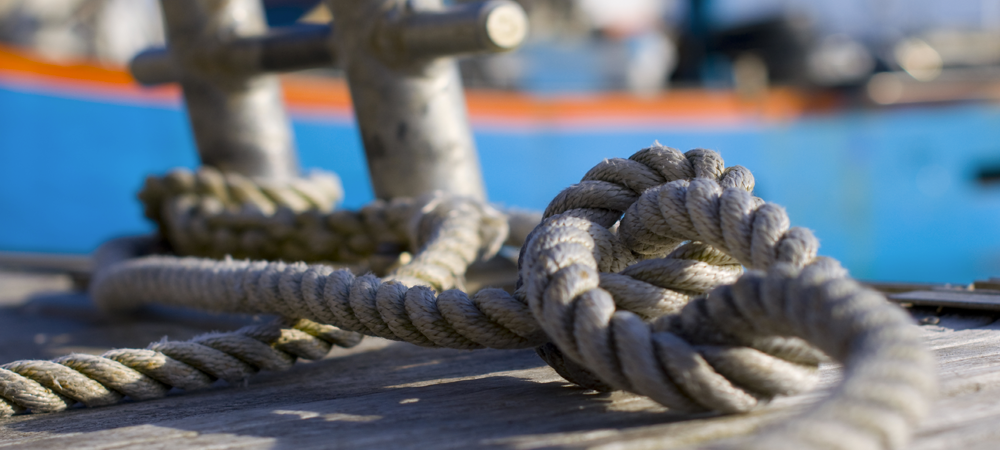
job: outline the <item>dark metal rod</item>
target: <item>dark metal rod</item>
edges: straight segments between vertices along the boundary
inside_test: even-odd
[[[161,84],[179,82],[181,78],[180,70],[174,62],[169,50],[165,48],[151,48],[141,52],[133,57],[129,65],[130,72],[135,80],[144,85],[149,86]]]
[[[188,58],[196,61],[202,66],[215,66],[221,71],[244,77],[271,72],[284,72],[335,65],[335,47],[329,43],[333,31],[330,25],[295,25],[271,30],[267,35],[238,39],[219,45],[203,47],[195,50]],[[164,48],[153,48],[140,53],[132,60],[130,67],[133,77],[142,84],[149,85],[177,82],[181,81],[181,73],[169,51]]]
[[[275,30],[267,36],[259,39],[260,51],[260,61],[259,66],[262,71],[275,72],[283,72],[335,65],[336,61],[335,48],[330,42],[334,29],[329,25],[299,25]]]

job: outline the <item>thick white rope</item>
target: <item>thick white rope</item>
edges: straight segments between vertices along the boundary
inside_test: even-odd
[[[145,215],[159,224],[159,229],[177,254],[218,258],[224,257],[317,262],[368,263],[368,269],[384,274],[388,261],[373,261],[372,255],[381,254],[390,262],[403,250],[417,251],[416,243],[411,242],[410,224],[426,205],[424,199],[398,198],[388,202],[377,200],[356,211],[332,210],[342,197],[342,190],[338,176],[328,172],[314,171],[306,177],[282,182],[250,179],[237,174],[223,174],[207,165],[194,172],[182,168],[173,170],[163,177],[148,176],[139,196],[145,206]],[[510,228],[507,245],[521,246],[528,232],[538,224],[540,217],[536,212],[512,209],[503,211]]]
[[[360,336],[328,326],[302,320],[292,323],[280,320],[267,325],[246,327],[235,332],[206,334],[189,341],[165,341],[153,343],[146,349],[121,349],[108,351],[101,355],[72,354],[49,361],[17,361],[0,366],[0,416],[26,412],[54,412],[63,410],[78,402],[88,406],[100,406],[116,403],[126,396],[136,401],[162,397],[173,387],[190,390],[208,387],[218,378],[237,385],[259,370],[284,370],[291,366],[297,357],[314,360],[323,358],[333,345],[349,347],[360,343]]]
[[[90,407],[118,402],[125,396],[138,400],[162,397],[172,386],[187,390],[203,388],[218,378],[236,384],[260,370],[285,370],[297,359],[320,359],[328,353],[332,344],[347,347],[360,343],[361,335],[303,319],[285,319],[264,327],[255,326],[229,333],[212,333],[184,342],[166,341],[153,343],[146,349],[115,349],[99,356],[76,354],[49,361],[18,361],[0,366],[0,416],[24,412],[50,412],[63,410],[78,402]],[[502,214],[487,206],[465,200],[431,197],[418,202],[419,218],[411,224],[413,239],[425,247],[410,263],[397,270],[394,275],[398,280],[445,289],[461,285],[465,269],[476,259],[491,256],[498,250],[507,234],[507,222]],[[125,238],[109,242],[96,252],[96,265],[110,269],[99,270],[92,284],[98,305],[111,311],[132,308],[139,304],[128,291],[145,290],[152,286],[134,278],[132,284],[117,287],[105,280],[112,278],[134,258],[155,245],[155,238]],[[165,280],[174,290],[181,289],[188,300],[206,298],[205,286],[196,285],[203,273],[192,278],[167,276]],[[103,293],[106,288],[124,290],[124,296],[112,301],[115,295]]]
[[[715,153],[699,150],[683,154],[657,145],[626,160],[607,160],[557,197],[546,211],[547,220],[530,236],[519,265],[523,286],[514,297],[493,289],[471,298],[455,290],[436,295],[429,288],[406,286],[318,266],[184,259],[145,259],[125,263],[95,283],[95,298],[114,305],[126,298],[155,292],[157,301],[235,311],[272,312],[291,317],[303,317],[358,332],[426,345],[472,348],[479,346],[506,348],[537,344],[539,326],[565,356],[607,385],[644,394],[674,409],[734,412],[750,410],[761,400],[800,389],[816,361],[798,339],[810,342],[846,366],[844,381],[834,396],[798,422],[810,432],[786,431],[780,435],[797,440],[789,448],[817,447],[852,448],[843,442],[876,448],[899,446],[922,413],[934,387],[932,359],[921,347],[907,315],[849,279],[835,262],[815,257],[816,241],[807,230],[789,228],[784,210],[751,197],[752,177],[742,168],[725,169]],[[679,314],[663,316],[649,324],[628,308],[654,318],[666,303],[684,303],[677,295],[696,294],[737,277],[735,262],[768,272],[743,275],[739,282],[685,306]],[[461,233],[438,238],[471,244],[474,239],[465,228]],[[455,260],[431,258],[450,270],[461,265]],[[847,429],[851,438],[833,439]],[[609,230],[621,218],[617,235]],[[673,288],[672,294],[650,294]],[[773,445],[766,435],[760,445]]]

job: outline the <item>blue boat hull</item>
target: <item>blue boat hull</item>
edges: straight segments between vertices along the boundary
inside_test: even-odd
[[[701,147],[719,150],[728,163],[746,166],[757,176],[757,195],[786,207],[794,224],[813,229],[822,241],[821,253],[837,258],[859,279],[965,283],[1000,273],[1000,233],[993,231],[1000,222],[1000,186],[984,185],[976,180],[981,167],[1000,167],[1000,109],[992,105],[972,104],[890,110],[846,112],[806,117],[787,122],[693,127],[648,125],[618,128],[585,126],[527,127],[479,126],[475,132],[490,199],[504,205],[540,209],[563,188],[579,180],[587,169],[603,158],[624,157],[656,141],[682,150]],[[135,195],[147,174],[160,174],[176,166],[196,166],[196,153],[182,109],[176,105],[112,100],[0,84],[0,251],[87,253],[109,237],[151,232]],[[341,176],[347,195],[343,206],[354,209],[373,199],[360,142],[353,122],[335,115],[310,114],[293,117],[302,166],[333,170]]]

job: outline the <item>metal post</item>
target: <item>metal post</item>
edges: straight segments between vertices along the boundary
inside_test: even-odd
[[[330,44],[332,29],[329,25],[303,24],[269,30],[267,34],[231,40],[224,45],[194,49],[199,65],[209,64],[224,67],[226,71],[246,77],[262,73],[291,71],[332,65],[336,61],[334,46]],[[135,56],[130,64],[131,73],[136,80],[145,85],[181,82],[181,70],[175,63],[170,51],[165,48],[152,48],[144,51]]]
[[[338,53],[344,64],[376,196],[380,198],[411,196],[439,190],[480,199],[486,198],[479,162],[469,126],[460,78],[454,60],[445,56],[476,51],[499,51],[513,49],[522,42],[527,32],[527,18],[518,4],[507,1],[491,1],[443,11],[441,0],[410,1],[398,0],[326,0],[337,23],[336,38]]]
[[[277,177],[294,175],[296,166],[288,122],[280,101],[276,77],[264,73],[332,65],[335,61],[344,64],[376,194],[380,198],[408,197],[439,190],[485,200],[485,190],[469,124],[457,65],[449,56],[468,53],[507,51],[521,45],[527,33],[527,16],[518,4],[508,0],[495,0],[443,10],[441,0],[327,0],[337,23],[335,31],[332,26],[298,26],[267,32],[258,0],[161,0],[171,44],[169,49],[148,49],[131,62],[132,73],[143,85],[181,81],[203,163],[250,175]]]
[[[239,38],[263,35],[267,29],[260,0],[161,0],[169,44],[169,64],[162,58],[155,62],[165,78],[174,77],[180,81],[202,164],[250,176],[279,179],[298,175],[298,164],[288,119],[283,106],[278,79],[274,75],[249,73],[240,62],[252,58],[251,52],[228,52],[226,58],[206,58],[206,49],[218,49]],[[149,67],[143,67],[140,58],[138,67],[134,64],[137,73],[150,72]]]

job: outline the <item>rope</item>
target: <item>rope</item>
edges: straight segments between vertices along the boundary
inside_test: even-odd
[[[296,321],[278,320],[270,324],[246,327],[234,332],[205,334],[188,341],[163,341],[151,344],[147,349],[120,349],[108,351],[101,355],[72,354],[49,361],[17,361],[0,366],[0,417],[25,412],[51,412],[62,411],[78,402],[89,407],[117,403],[125,396],[135,400],[146,400],[165,396],[171,387],[192,390],[209,387],[217,378],[237,385],[260,370],[284,370],[291,366],[297,357],[314,360],[323,358],[333,346],[351,347],[360,342],[360,336],[340,330],[335,327],[302,320]]]
[[[391,201],[376,200],[358,211],[332,210],[343,194],[339,178],[330,172],[314,171],[306,177],[285,181],[257,180],[231,173],[224,174],[209,166],[204,166],[193,172],[182,168],[174,170],[162,177],[148,176],[139,196],[145,206],[145,215],[157,223],[164,236],[178,254],[216,258],[226,257],[317,262],[369,263],[369,269],[383,274],[401,251],[415,250],[410,238],[409,223],[424,205],[421,199],[398,198]],[[504,212],[510,225],[509,245],[521,246],[527,233],[541,220],[537,213],[512,209]],[[373,255],[384,255],[388,261],[378,261]]]
[[[18,361],[0,366],[0,416],[26,412],[59,412],[78,402],[88,406],[99,406],[118,402],[125,396],[138,400],[163,397],[171,387],[188,390],[204,388],[219,378],[236,385],[260,370],[283,370],[289,368],[297,357],[314,360],[324,357],[333,345],[349,347],[360,343],[361,335],[304,319],[284,319],[265,326],[253,326],[229,333],[210,333],[185,342],[157,342],[144,349],[117,349],[99,356],[74,354],[51,361]],[[505,216],[491,207],[466,200],[433,196],[414,203],[421,214],[411,225],[412,240],[425,247],[414,259],[393,274],[397,286],[402,281],[445,289],[461,285],[465,270],[475,260],[492,256],[498,251],[508,233],[508,223]],[[138,279],[122,287],[107,280],[128,281],[116,275],[134,262],[154,261],[158,258],[135,259],[156,243],[153,238],[125,238],[109,242],[97,251],[95,257],[99,270],[93,281],[93,296],[98,305],[107,310],[123,310],[138,306],[131,291],[157,288]],[[197,277],[179,276],[175,273],[159,280],[185,291],[185,298],[211,301]],[[285,264],[264,262],[265,272]],[[202,260],[202,267],[213,264],[213,260]],[[107,291],[124,293],[118,299]],[[279,290],[278,285],[269,285],[270,290]]]
[[[935,386],[932,357],[922,348],[908,315],[850,279],[834,260],[816,257],[817,241],[808,230],[790,227],[784,209],[751,196],[753,177],[744,167],[725,168],[717,153],[696,149],[685,154],[657,145],[624,159],[604,160],[575,185],[561,192],[546,209],[544,222],[528,236],[519,261],[520,284],[514,296],[493,288],[470,297],[457,289],[468,263],[497,249],[506,223],[487,207],[465,200],[438,198],[423,205],[411,225],[423,250],[387,282],[320,265],[162,257],[141,258],[116,265],[95,279],[92,294],[98,303],[111,308],[134,306],[135,299],[233,312],[273,313],[333,325],[340,329],[423,345],[458,348],[525,348],[552,341],[539,352],[569,379],[643,394],[677,411],[747,412],[776,395],[791,394],[811,385],[820,358],[810,344],[846,366],[843,382],[831,397],[786,427],[741,444],[762,448],[884,448],[901,446],[925,410]],[[33,408],[28,401],[7,396],[7,383],[0,394],[21,408]],[[740,264],[752,270],[740,277]]]

